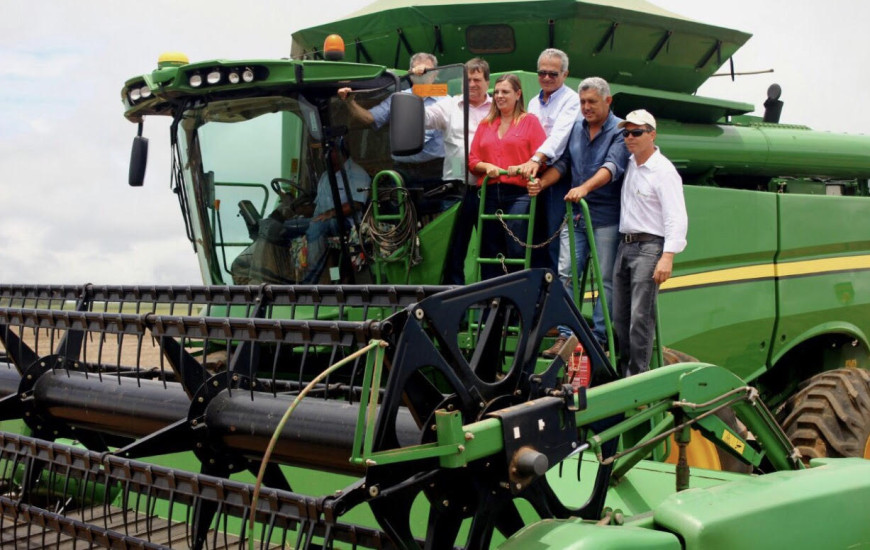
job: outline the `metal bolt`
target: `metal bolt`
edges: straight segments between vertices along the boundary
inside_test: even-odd
[[[576,448],[577,446],[577,442],[573,442],[572,440],[571,445],[572,449]]]
[[[201,396],[196,400],[200,403],[203,403],[204,402],[204,398]]]
[[[202,448],[202,446],[203,446],[201,442],[197,442],[196,445],[197,448]]]
[[[379,487],[376,485],[372,485],[374,486],[369,487],[368,491],[371,497],[377,497],[379,493]]]
[[[485,403],[483,401],[479,402],[479,408],[483,408],[485,407]]]
[[[446,500],[442,501],[442,505],[445,507],[449,507],[449,501],[445,499]]]
[[[215,464],[215,459],[211,458],[209,460],[210,465],[211,464]]]
[[[457,450],[457,452],[461,453],[465,451],[465,446],[463,445],[458,445]]]
[[[465,440],[469,441],[474,439],[475,437],[473,433],[471,432],[466,432],[464,435]]]
[[[415,316],[418,320],[422,320],[424,318],[425,314],[424,310],[421,308],[417,308],[414,313]]]
[[[28,374],[27,377],[28,380],[32,380],[33,377],[32,374]]]
[[[517,490],[521,490],[523,487],[521,483],[516,483],[515,487]]]
[[[214,387],[218,387],[219,383],[217,380],[214,380],[212,384],[213,384]]]
[[[192,425],[195,426],[198,424],[198,420],[197,419],[193,419],[192,421]]]
[[[548,272],[547,271],[544,278],[547,283],[552,283],[553,281],[553,277],[552,273]]]

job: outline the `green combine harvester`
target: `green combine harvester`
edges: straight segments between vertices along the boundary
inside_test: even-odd
[[[204,286],[0,285],[0,545],[4,548],[691,548],[850,548],[870,545],[870,417],[870,216],[870,138],[831,134],[779,123],[779,87],[772,87],[763,118],[751,117],[752,105],[693,95],[701,84],[730,60],[749,35],[688,20],[641,1],[379,1],[343,20],[295,32],[291,59],[189,61],[178,53],[162,56],[155,71],[129,79],[121,90],[127,119],[140,125],[131,157],[130,184],[142,185],[148,151],[143,122],[154,115],[171,119],[172,184],[203,274]],[[390,124],[378,129],[355,122],[337,89],[350,85],[366,108],[414,86],[404,70],[412,53],[430,50],[441,62],[426,90],[462,94],[467,58],[482,55],[495,72],[520,75],[527,97],[536,91],[537,54],[549,46],[568,52],[574,76],[601,76],[611,82],[616,115],[646,107],[659,119],[658,144],[682,173],[690,223],[689,243],[660,297],[660,348],[668,347],[648,373],[621,380],[586,324],[594,288],[581,277],[582,304],[548,270],[528,269],[479,282],[477,249],[468,253],[465,286],[440,285],[457,210],[458,182],[409,178],[392,169],[422,132],[420,104],[394,101]],[[316,240],[280,232],[311,212],[323,173],[341,232]],[[557,324],[569,326],[590,357],[590,386],[575,389],[566,375],[574,340],[554,360],[541,357]],[[352,189],[346,173],[333,174],[330,159],[350,157],[366,172],[367,185]],[[342,211],[339,190],[367,195],[363,208]],[[344,37],[343,59],[332,49],[333,33]]]

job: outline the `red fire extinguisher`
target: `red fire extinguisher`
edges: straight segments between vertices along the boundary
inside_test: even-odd
[[[574,351],[569,359],[567,376],[576,394],[580,387],[589,387],[590,379],[590,372],[589,357],[584,352],[582,344],[578,343]]]

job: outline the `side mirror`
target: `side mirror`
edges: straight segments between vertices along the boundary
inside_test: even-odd
[[[143,186],[147,162],[148,144],[148,139],[140,135],[134,137],[132,146],[128,182],[130,186],[139,187]]]
[[[390,116],[390,134],[391,154],[398,156],[405,156],[415,154],[423,149],[425,134],[425,112],[422,98],[409,93],[397,93],[392,96]]]

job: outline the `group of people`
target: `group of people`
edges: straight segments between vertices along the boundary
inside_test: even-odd
[[[619,367],[624,377],[648,370],[654,340],[658,287],[671,276],[674,256],[685,248],[688,223],[679,173],[655,144],[657,123],[652,114],[642,109],[631,112],[622,120],[611,111],[612,96],[608,82],[598,77],[583,78],[576,93],[564,84],[570,69],[567,54],[552,47],[541,52],[536,65],[540,92],[530,99],[526,110],[520,78],[510,73],[497,77],[489,97],[490,68],[485,60],[476,57],[465,64],[468,86],[468,122],[466,127],[462,96],[426,100],[427,145],[436,141],[443,149],[443,179],[464,179],[467,185],[454,229],[445,266],[444,283],[464,284],[464,261],[480,204],[477,189],[486,181],[485,213],[528,214],[532,197],[537,197],[535,241],[554,240],[533,257],[533,266],[555,269],[566,286],[571,282],[570,232],[565,224],[566,204],[573,203],[571,219],[575,226],[575,263],[582,268],[589,260],[590,249],[579,201],[584,198],[588,205],[607,304],[611,309],[619,353]],[[484,228],[480,256],[523,257],[523,246],[494,224]],[[354,104],[350,88],[343,88],[338,95],[351,103],[358,117],[376,126],[386,121],[376,108],[366,114]],[[429,54],[418,54],[411,59],[410,73],[420,75],[437,67],[437,60]],[[603,345],[606,341],[602,304],[598,300],[593,311],[593,334]],[[528,227],[526,219],[513,217],[503,221],[512,234],[524,239]],[[570,335],[570,328],[559,327],[559,335],[545,356],[556,356]],[[487,263],[481,272],[483,279],[499,275],[502,267]],[[466,138],[471,142],[465,169]]]

